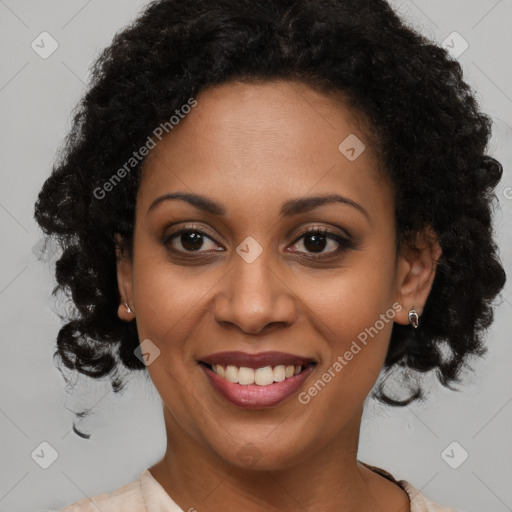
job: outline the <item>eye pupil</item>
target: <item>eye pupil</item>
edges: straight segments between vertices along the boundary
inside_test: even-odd
[[[304,245],[308,250],[321,252],[325,248],[326,236],[322,234],[313,233],[306,236],[305,238]],[[311,244],[307,242],[308,240],[312,242]]]
[[[198,233],[194,232],[187,232],[181,234],[180,241],[183,247],[188,250],[195,251],[200,249],[203,243],[202,235]]]

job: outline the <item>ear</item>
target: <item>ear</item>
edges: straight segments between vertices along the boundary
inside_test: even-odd
[[[120,319],[128,322],[133,320],[135,316],[135,311],[133,299],[133,289],[132,285],[133,281],[132,262],[124,247],[121,235],[116,232],[115,237],[116,263],[118,288],[121,299],[121,303],[118,308],[118,315]],[[124,303],[128,304],[131,312],[128,311]]]
[[[395,321],[400,324],[409,325],[408,313],[413,308],[421,317],[436,274],[437,263],[443,253],[431,225],[416,233],[416,239],[410,244],[401,248],[397,265],[397,284],[398,288],[397,301],[404,307],[395,315]]]

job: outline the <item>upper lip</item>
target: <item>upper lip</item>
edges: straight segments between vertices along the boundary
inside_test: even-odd
[[[209,365],[221,365],[225,366],[230,365],[255,369],[262,368],[267,366],[290,365],[306,365],[310,363],[316,363],[313,359],[283,352],[270,351],[253,354],[237,351],[231,351],[227,352],[222,352],[211,354],[199,360]]]

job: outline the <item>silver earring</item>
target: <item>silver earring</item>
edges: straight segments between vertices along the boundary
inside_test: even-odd
[[[418,328],[419,322],[419,316],[417,312],[413,309],[412,308],[409,312],[408,316],[410,325],[412,325],[414,329]]]
[[[128,304],[126,303],[124,303],[124,305],[128,313],[132,313],[132,312]]]

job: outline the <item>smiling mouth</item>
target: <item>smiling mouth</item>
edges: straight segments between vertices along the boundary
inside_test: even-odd
[[[216,353],[201,357],[198,362],[213,389],[225,399],[238,407],[258,409],[276,406],[290,398],[299,390],[318,364],[316,360],[303,356],[275,351],[269,351],[254,354],[240,351],[229,351]]]
[[[260,386],[268,386],[275,383],[279,383],[292,378],[306,370],[310,366],[315,366],[314,362],[302,365],[284,365],[266,366],[258,368],[251,368],[242,366],[214,364],[208,364],[201,361],[200,363],[204,365],[221,378],[229,382],[246,386],[254,384]]]

